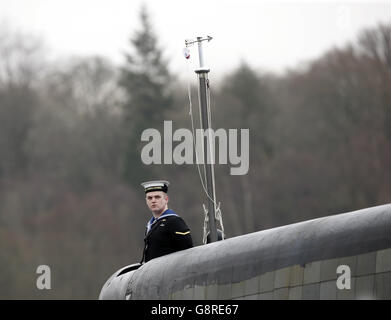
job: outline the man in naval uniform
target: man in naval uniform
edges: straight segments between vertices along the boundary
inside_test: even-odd
[[[168,181],[148,181],[150,182],[141,183],[145,190],[147,205],[153,216],[147,224],[145,236],[144,240],[145,244],[141,263],[145,263],[152,259],[178,251],[193,247],[192,238],[190,232],[190,230],[182,218],[177,215],[174,211],[168,208],[168,204],[169,198],[167,194],[169,183]]]

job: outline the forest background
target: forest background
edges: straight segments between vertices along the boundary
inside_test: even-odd
[[[152,179],[166,179],[170,181],[170,207],[179,213],[191,228],[195,245],[202,245],[203,212],[202,204],[207,202],[195,165],[144,165],[141,160],[141,132],[148,128],[155,128],[162,132],[164,119],[173,121],[173,129],[190,128],[188,82],[172,72],[147,10],[140,10],[139,28],[130,35],[129,50],[120,68],[101,56],[64,59],[51,64],[45,55],[45,46],[39,38],[3,29],[0,33],[0,299],[96,299],[105,281],[116,269],[141,260],[145,225],[150,216],[140,183]],[[216,198],[220,201],[227,238],[297,222],[383,204],[391,202],[391,31],[391,24],[380,24],[376,27],[364,29],[350,42],[341,47],[331,48],[319,57],[279,75],[255,69],[249,61],[241,61],[218,83],[211,82],[212,125],[214,129],[250,129],[250,168],[247,175],[231,176],[227,165],[216,165]],[[52,290],[38,290],[36,269],[40,264],[51,267]],[[197,105],[196,75],[191,71],[191,88],[193,104]]]

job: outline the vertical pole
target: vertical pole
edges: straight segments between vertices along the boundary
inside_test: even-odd
[[[202,37],[197,37],[198,44],[199,58],[199,62],[201,70],[203,67],[204,69],[204,63],[203,52],[202,41]]]
[[[204,64],[202,46],[202,37],[197,37],[199,53],[200,69],[195,71],[199,77],[199,88],[201,116],[201,129],[209,134],[203,136],[204,146],[204,163],[206,178],[206,187],[208,195],[208,205],[209,227],[209,232],[210,242],[215,242],[218,240],[215,214],[215,189],[213,176],[214,174],[214,162],[212,150],[212,143],[209,130],[210,128],[210,124],[208,115],[210,107],[208,103],[208,77],[209,69],[205,68]],[[208,152],[210,153],[208,162]]]

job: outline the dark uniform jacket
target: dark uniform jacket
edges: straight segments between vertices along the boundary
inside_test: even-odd
[[[147,227],[144,240],[145,244],[142,262],[147,262],[152,259],[178,251],[193,247],[192,238],[190,232],[190,230],[182,218],[177,215],[176,213],[169,209],[168,209],[157,219],[152,218]]]

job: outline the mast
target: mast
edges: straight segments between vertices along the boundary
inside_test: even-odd
[[[215,191],[214,156],[211,133],[211,127],[209,115],[210,115],[209,90],[209,83],[208,74],[211,70],[205,66],[203,52],[203,41],[209,41],[213,38],[209,36],[205,38],[201,37],[197,37],[197,40],[185,40],[186,46],[196,43],[198,44],[199,62],[199,68],[194,71],[198,75],[199,81],[199,90],[200,112],[201,128],[206,135],[203,136],[204,169],[206,178],[206,188],[208,204],[209,232],[210,242],[216,242],[218,238],[216,222],[216,198]],[[208,159],[208,150],[209,152],[209,162]]]

